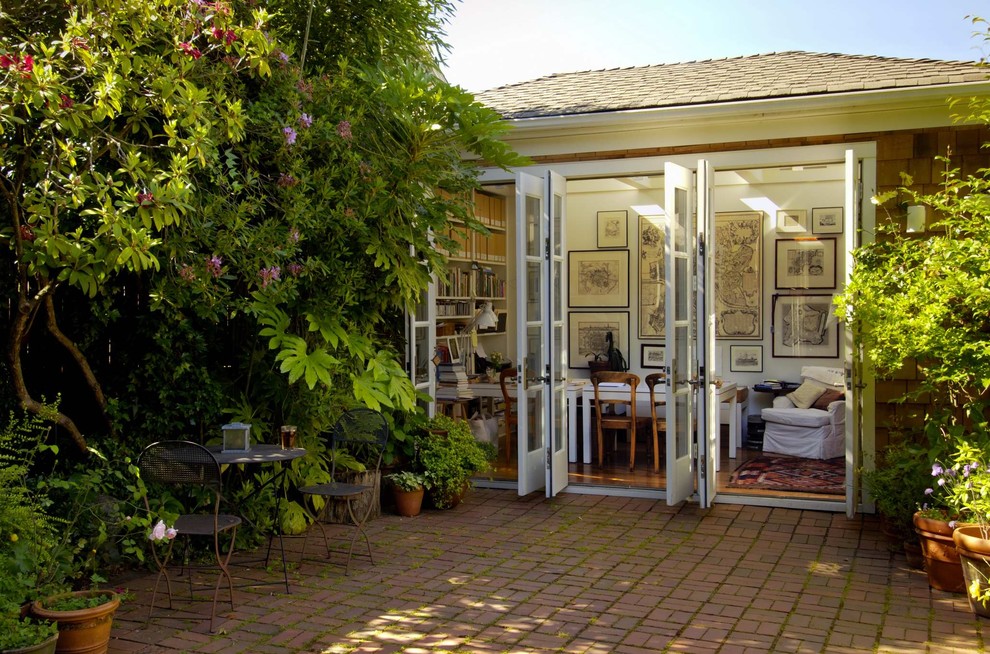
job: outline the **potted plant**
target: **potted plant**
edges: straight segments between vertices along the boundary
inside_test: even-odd
[[[460,502],[463,495],[471,486],[471,476],[488,472],[496,455],[495,448],[489,443],[482,443],[475,439],[467,422],[442,415],[437,415],[429,421],[417,444],[419,465],[429,485],[430,497],[435,507],[439,509],[452,508]]]
[[[896,550],[903,550],[913,568],[921,568],[924,564],[920,547],[913,525],[913,518],[919,500],[930,483],[930,470],[927,464],[927,452],[919,445],[908,442],[899,442],[889,446],[878,454],[874,469],[862,472],[863,482],[874,501],[881,523],[882,530]]]
[[[58,637],[55,652],[99,654],[107,651],[110,638],[113,617],[120,604],[120,597],[112,590],[84,590],[57,594],[34,601],[31,607],[31,615],[41,620],[46,620],[58,625]]]
[[[394,500],[397,514],[406,517],[412,517],[419,515],[428,481],[423,474],[409,471],[401,471],[386,475],[385,479],[392,484]]]
[[[0,653],[7,654],[54,654],[58,633],[57,626],[53,623],[36,621],[29,618],[3,614],[0,618]]]

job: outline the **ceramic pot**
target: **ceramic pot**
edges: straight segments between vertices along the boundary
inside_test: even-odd
[[[952,535],[960,557],[961,568],[965,584],[967,597],[971,610],[978,616],[990,618],[990,601],[986,602],[978,600],[973,597],[974,590],[978,598],[990,589],[990,540],[985,539],[981,527],[974,525],[958,527]]]
[[[58,634],[55,634],[46,640],[40,643],[23,647],[11,649],[0,650],[0,654],[55,654]]]
[[[120,603],[119,597],[114,592],[107,590],[91,590],[55,595],[32,603],[31,612],[35,618],[56,622],[59,630],[55,652],[69,654],[104,654],[108,649],[113,617]],[[53,610],[45,607],[52,606],[61,599],[72,597],[89,597],[104,595],[108,600],[94,607],[67,611]]]
[[[392,489],[397,515],[408,517],[413,517],[420,514],[423,500],[425,493],[423,488],[411,491],[402,490],[396,487]]]
[[[964,593],[965,586],[958,554],[952,535],[954,528],[949,526],[948,522],[923,517],[920,513],[915,513],[913,518],[915,530],[918,535],[925,561],[929,584],[932,588],[953,593]]]

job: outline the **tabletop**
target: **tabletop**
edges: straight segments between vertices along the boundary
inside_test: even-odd
[[[254,444],[249,451],[231,450],[223,451],[219,444],[207,447],[220,464],[261,464],[290,461],[306,455],[307,449],[299,447],[283,449],[279,444]]]

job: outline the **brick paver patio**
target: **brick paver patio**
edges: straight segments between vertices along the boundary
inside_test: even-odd
[[[819,512],[724,505],[702,512],[693,505],[673,507],[651,500],[567,494],[551,501],[538,497],[518,498],[512,491],[475,490],[460,507],[445,512],[427,511],[415,519],[387,515],[369,524],[377,566],[357,556],[347,577],[340,566],[318,562],[323,540],[314,532],[306,545],[306,560],[298,564],[304,539],[289,539],[292,593],[287,595],[277,586],[237,590],[235,611],[220,604],[220,634],[209,635],[209,604],[176,602],[176,611],[158,611],[149,626],[145,622],[151,575],[124,582],[136,595],[121,607],[114,626],[110,652],[407,652],[557,652],[597,654],[609,652],[984,652],[984,624],[970,613],[964,597],[929,590],[924,572],[909,570],[902,555],[889,552],[871,515],[849,521],[845,516]]]

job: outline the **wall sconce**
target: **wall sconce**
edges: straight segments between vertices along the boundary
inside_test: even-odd
[[[926,207],[923,205],[908,205],[906,213],[906,231],[909,233],[920,233],[925,231],[926,217]]]

